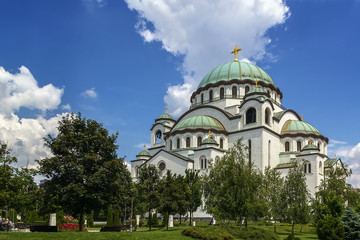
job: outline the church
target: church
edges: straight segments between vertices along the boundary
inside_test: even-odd
[[[316,188],[324,177],[325,169],[343,165],[340,158],[328,158],[327,153],[327,146],[329,139],[321,134],[319,130],[309,123],[303,120],[303,116],[292,110],[282,106],[283,93],[275,84],[271,77],[262,69],[252,63],[239,61],[236,56],[241,49],[236,46],[232,52],[235,56],[235,60],[218,66],[209,72],[202,80],[190,97],[191,107],[176,120],[166,112],[157,118],[151,128],[151,146],[147,152],[145,148],[131,162],[131,176],[135,182],[139,167],[144,164],[152,164],[158,167],[160,171],[166,172],[168,169],[177,174],[184,174],[186,169],[200,170],[200,174],[205,174],[209,167],[209,160],[220,161],[225,152],[242,137],[244,145],[248,147],[250,156],[257,168],[262,171],[268,166],[276,169],[285,177],[289,170],[294,167],[294,160],[302,160],[306,162],[304,170],[308,187],[312,196],[316,193]],[[194,216],[207,216],[202,207]]]

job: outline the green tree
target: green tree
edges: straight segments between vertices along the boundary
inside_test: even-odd
[[[115,225],[120,225],[120,212],[118,208],[115,208],[114,212],[114,216],[113,220],[114,218],[113,223]]]
[[[337,218],[330,215],[325,215],[324,217],[317,222],[317,226],[316,230],[318,235],[319,240],[343,240],[344,238],[344,227],[342,223]]]
[[[202,192],[201,187],[202,189],[202,183],[201,179],[199,175],[199,171],[198,170],[186,169],[185,172],[185,181],[188,187],[189,192],[186,196],[186,204],[188,208],[188,212],[190,213],[190,222],[191,224],[193,213],[193,212],[197,210],[198,208],[202,203]]]
[[[91,213],[87,215],[87,226],[90,227],[94,227],[94,211],[91,211]]]
[[[84,214],[88,214],[93,210],[100,209],[108,205],[122,194],[121,190],[130,186],[131,178],[123,159],[118,159],[116,151],[118,147],[115,144],[118,134],[109,134],[102,124],[90,119],[83,118],[80,113],[76,115],[72,113],[63,117],[58,126],[58,136],[53,136],[49,135],[45,140],[45,145],[48,146],[55,157],[47,158],[38,161],[40,168],[40,173],[47,178],[44,185],[45,189],[56,202],[61,205],[64,210],[74,215],[80,215],[80,232],[82,229],[82,223],[84,219]]]
[[[254,165],[253,161],[250,160],[245,147],[242,143],[242,139],[239,139],[237,143],[227,151],[221,161],[214,165],[211,165],[210,172],[205,178],[204,190],[206,201],[206,207],[209,213],[213,214],[217,218],[237,221],[240,225],[243,219],[245,223],[246,228],[248,220],[252,220],[256,221],[260,218],[263,217],[266,211],[266,207],[265,200],[261,191],[262,187],[262,175]]]
[[[294,226],[296,223],[300,224],[304,224],[308,222],[310,217],[309,196],[309,192],[307,188],[306,180],[305,175],[303,169],[303,162],[296,162],[296,167],[289,170],[288,174],[285,179],[284,186],[281,196],[284,203],[284,208],[286,215],[287,220],[292,223],[292,235],[294,235]]]
[[[182,216],[186,214],[188,212],[190,203],[189,201],[191,198],[191,193],[190,188],[186,181],[186,177],[181,175],[178,175],[176,179],[176,188],[181,194],[179,198],[177,200],[177,204],[180,221],[180,225],[182,221]]]
[[[342,222],[344,226],[344,240],[356,240],[360,239],[360,216],[353,210],[352,209],[348,209],[342,218]]]
[[[263,191],[266,201],[267,199],[268,209],[267,216],[269,220],[273,219],[274,223],[274,231],[276,234],[276,221],[277,221],[281,220],[283,215],[284,215],[283,211],[284,209],[283,202],[281,198],[281,193],[284,186],[284,181],[282,177],[281,176],[280,172],[275,169],[272,169],[268,167],[265,169],[264,178]]]
[[[107,213],[107,226],[111,227],[112,226],[114,225],[114,212],[112,208],[110,207],[109,206]]]
[[[160,195],[159,191],[160,187],[160,171],[153,165],[143,165],[139,170],[139,175],[137,185],[138,192],[138,196],[142,205],[142,209],[146,209],[150,220],[151,216],[151,211],[159,207],[160,205]],[[151,232],[152,221],[151,223],[151,219],[149,222],[149,229]]]

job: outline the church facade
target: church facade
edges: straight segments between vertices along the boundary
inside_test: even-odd
[[[266,72],[254,64],[237,60],[237,54],[239,50],[236,45],[234,52],[236,60],[221,65],[215,68],[204,77],[190,99],[191,104],[190,109],[176,120],[166,112],[157,118],[151,129],[151,146],[146,152],[146,148],[136,156],[136,160],[131,161],[131,176],[135,182],[139,168],[144,164],[152,164],[156,166],[162,171],[170,170],[177,174],[184,174],[186,169],[198,169],[202,175],[209,170],[209,160],[220,161],[225,152],[242,137],[244,145],[248,147],[250,156],[257,168],[262,171],[268,166],[281,172],[282,176],[286,176],[289,170],[294,167],[294,160],[304,160],[306,163],[304,167],[308,188],[313,196],[327,168],[342,166],[341,158],[328,158],[327,151],[328,138],[322,135],[319,130],[306,121],[295,111],[281,106],[283,94]],[[194,216],[207,216],[201,209]]]

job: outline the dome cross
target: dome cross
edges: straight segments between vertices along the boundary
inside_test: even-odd
[[[239,61],[238,60],[237,58],[238,52],[242,50],[241,48],[238,48],[237,44],[236,44],[234,49],[231,53],[235,55],[234,63],[235,62]]]
[[[305,115],[301,114],[300,118],[301,116],[301,121],[303,121],[303,116]]]
[[[144,152],[146,149],[146,145],[144,143],[143,148],[144,146]]]
[[[165,109],[165,115],[167,112],[168,108],[166,106]]]

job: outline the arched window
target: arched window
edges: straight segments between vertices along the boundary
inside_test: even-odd
[[[220,140],[220,147],[222,150],[224,146],[223,145],[224,141],[221,137]]]
[[[308,166],[308,173],[311,173],[311,163],[309,163]]]
[[[319,150],[320,152],[321,150],[320,149],[321,145],[319,141],[317,145],[317,146]]]
[[[209,100],[210,102],[213,101],[213,90],[210,90],[209,93]]]
[[[220,88],[220,99],[224,99],[224,94],[225,96],[224,92],[224,88],[222,88],[224,87]]]
[[[201,95],[201,104],[205,103],[204,102],[204,98],[202,93]]]
[[[232,88],[232,98],[237,98],[237,88],[238,87],[234,86]]]
[[[249,86],[246,86],[245,89],[245,95],[248,91],[249,92],[250,89]]]
[[[319,173],[322,173],[322,162],[320,160],[319,165]]]
[[[301,152],[302,146],[301,145],[301,141],[297,141],[297,152]]]
[[[253,108],[249,108],[246,113],[246,124],[252,123],[256,122],[256,110]]]
[[[158,130],[155,134],[155,143],[158,143],[162,141],[162,134],[160,130]]]
[[[201,147],[202,139],[203,138],[199,136],[198,138],[197,136],[197,147]]]
[[[267,91],[268,97],[270,97],[270,91],[269,90]]]
[[[290,150],[290,143],[289,142],[285,142],[285,152],[289,152]]]
[[[172,145],[172,140],[170,140],[170,151],[171,151],[173,146]]]
[[[270,125],[270,109],[268,108],[266,108],[265,113],[265,122],[266,124]]]
[[[252,144],[251,140],[248,140],[248,147],[249,159],[251,162],[251,156],[252,150],[251,152],[252,148]]]
[[[206,169],[207,167],[207,160],[205,156],[201,156],[203,157],[200,157],[200,168],[202,169]]]
[[[178,137],[176,141],[178,141],[176,143],[176,147],[179,148],[180,148],[180,139]]]
[[[186,148],[189,148],[190,146],[190,137],[187,137],[186,140]]]

